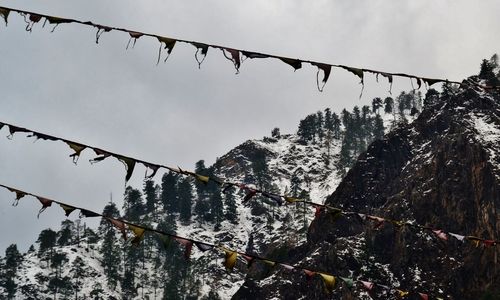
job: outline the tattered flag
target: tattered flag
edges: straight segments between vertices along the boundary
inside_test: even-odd
[[[482,240],[483,244],[488,247],[494,246],[498,243],[496,241],[492,240]]]
[[[426,84],[429,87],[437,83],[441,82],[443,81],[439,79],[425,78],[421,78]]]
[[[374,229],[378,229],[382,227],[385,221],[385,219],[377,216],[367,215],[366,217],[371,220],[375,221]]]
[[[185,247],[184,256],[187,261],[190,257],[191,252],[193,243],[192,241],[182,238],[178,237],[174,237],[176,241],[177,241]]]
[[[284,199],[289,203],[301,202],[302,201],[301,199],[287,196],[284,196]]]
[[[130,37],[127,44],[126,49],[128,49],[130,44],[131,40],[134,39],[133,43],[132,48],[134,48],[137,40],[138,39],[143,36],[143,33],[130,31],[128,32],[130,36]]]
[[[255,258],[254,257],[243,254],[242,253],[242,257],[247,261],[247,267],[250,268],[254,262],[255,260]]]
[[[42,205],[42,207],[39,211],[37,215],[37,218],[39,218],[39,216],[46,208],[51,206],[53,201],[49,199],[37,196],[36,198],[39,200]]]
[[[447,241],[448,239],[447,234],[442,230],[432,230],[433,233],[438,237],[443,240]]]
[[[328,81],[331,71],[331,65],[320,63],[310,63],[313,65],[318,67],[316,79],[317,79],[317,87],[320,92],[322,92],[327,81]],[[319,75],[320,70],[323,71],[323,75],[322,84],[320,88]]]
[[[86,146],[79,144],[67,141],[66,140],[66,144],[75,152],[69,155],[73,160],[73,163],[77,164],[80,155],[82,151],[86,148]]]
[[[97,28],[96,37],[96,43],[97,45],[99,43],[99,39],[101,35],[105,32],[109,32],[113,29],[111,27],[98,25],[93,25]]]
[[[318,272],[318,273],[322,278],[325,284],[325,287],[328,292],[332,292],[335,286],[335,284],[336,280],[334,276]]]
[[[6,27],[8,24],[8,17],[10,13],[10,10],[5,8],[0,8],[0,14],[3,18],[5,21]]]
[[[46,22],[47,20],[50,24],[54,24],[56,25],[52,28],[51,32],[55,32],[54,31],[59,24],[67,23],[71,23],[75,21],[74,20],[68,19],[52,16],[46,16]],[[45,23],[44,24],[45,26]]]
[[[226,268],[228,271],[232,271],[236,263],[237,259],[237,252],[224,249],[225,253],[225,258],[223,264]]]
[[[125,182],[128,182],[132,175],[136,162],[134,159],[122,156],[120,156],[116,155],[115,157],[124,164],[126,169],[126,173]]]
[[[193,172],[193,176],[199,181],[206,185],[206,183],[207,185],[210,179],[210,177],[206,176],[198,175],[200,174],[194,174]]]
[[[457,239],[457,240],[462,241],[465,239],[465,236],[457,234],[451,233],[447,233],[450,235]]]
[[[194,243],[200,251],[204,252],[210,250],[212,250],[214,247],[215,246],[199,242],[194,242]]]
[[[167,55],[164,61],[165,62],[166,62],[170,55],[176,43],[176,40],[174,39],[169,38],[165,37],[157,36],[158,41],[159,39],[160,45],[158,58],[157,65],[158,65],[160,60],[163,44],[165,44],[164,49],[167,49]]]
[[[42,133],[32,132],[32,134],[27,136],[30,137],[35,137],[36,140],[43,139],[41,140],[57,141],[58,139],[49,135],[44,134]]]
[[[369,291],[371,291],[373,289],[374,285],[374,283],[368,281],[364,281],[360,280],[360,281],[365,289]]]
[[[315,218],[319,217],[321,213],[324,208],[323,206],[318,205],[314,205],[315,211]]]
[[[287,270],[290,271],[296,270],[294,269],[296,268],[292,266],[287,264],[282,263],[278,264]]]
[[[364,74],[363,69],[356,68],[345,66],[340,66],[343,68],[352,73],[360,78],[360,83],[362,86],[361,92],[359,97],[361,98],[363,93],[364,87]]]
[[[380,73],[380,74],[388,79],[390,85],[389,94],[393,95],[392,94],[392,90],[393,80],[393,76],[392,74],[384,73]]]
[[[397,291],[399,296],[402,297],[402,298],[407,296],[408,294],[409,296],[409,292],[407,291],[405,291],[397,289],[396,291]]]
[[[80,209],[80,213],[82,217],[83,216],[87,218],[92,217],[100,217],[101,215],[92,211],[91,211],[84,209]]]
[[[285,63],[293,67],[295,71],[301,68],[302,67],[302,63],[301,61],[297,59],[293,59],[284,57],[278,57],[278,59],[279,59]]]
[[[121,233],[124,240],[127,240],[127,236],[126,232],[125,223],[119,220],[111,218],[107,218]]]
[[[253,52],[245,51],[241,51],[242,55],[243,55],[247,58],[253,59],[256,58],[269,58],[269,55]]]
[[[170,247],[172,239],[170,236],[162,234],[159,234],[159,237],[162,243],[164,248],[167,249]]]
[[[426,294],[422,293],[418,293],[421,299],[424,300],[429,300],[429,296]]]
[[[241,63],[240,54],[239,50],[228,48],[221,48],[225,57],[229,60],[232,61],[236,70],[236,74],[238,74]],[[227,56],[225,51],[229,52],[229,53],[231,57]]]
[[[34,13],[30,14],[29,15],[28,20],[26,20],[26,16],[24,16],[25,18],[25,22],[27,23],[26,30],[27,31],[31,32],[34,25],[34,24],[39,22],[42,18],[42,16],[37,14],[32,14]]]
[[[281,206],[283,203],[283,201],[280,195],[270,193],[266,192],[262,192],[262,194],[263,196],[268,198],[276,202],[278,206]]]
[[[354,280],[351,278],[339,277],[346,285],[348,288],[352,288],[354,285]]]
[[[308,270],[309,269],[303,269],[304,272],[306,276],[307,281],[310,281],[312,278],[316,273],[316,272]]]
[[[142,162],[145,167],[147,168],[146,171],[145,175],[145,179],[152,179],[155,175],[160,167],[159,165],[155,165],[148,163]],[[147,175],[147,170],[148,169],[152,170],[152,173],[149,175]]]
[[[196,52],[195,53],[195,58],[198,64],[199,68],[201,68],[201,65],[205,59],[206,58],[209,46],[209,45],[201,43],[193,42],[190,43],[197,48]],[[201,58],[197,55],[200,53]]]
[[[94,152],[98,156],[88,161],[91,163],[91,164],[99,162],[111,156],[111,153],[108,152],[97,148],[93,148]]]
[[[245,203],[249,201],[250,199],[256,195],[257,191],[253,189],[249,188],[247,188],[247,192],[245,196],[244,197],[242,202]]]
[[[6,187],[9,191],[15,193],[16,195],[16,197],[13,203],[12,202],[12,206],[17,206],[19,202],[20,199],[27,195],[27,193],[26,192],[15,189],[14,188]]]
[[[59,204],[61,207],[65,212],[65,216],[67,217],[76,209],[75,207],[60,203]]]
[[[22,132],[29,133],[32,132],[27,129],[20,127],[19,127],[12,125],[8,125],[10,135],[6,137],[12,140],[13,135],[17,132]]]
[[[145,232],[145,230],[144,228],[129,224],[128,223],[128,228],[133,232],[134,236],[135,237],[131,240],[131,244],[135,245],[135,246],[139,245],[144,236]]]

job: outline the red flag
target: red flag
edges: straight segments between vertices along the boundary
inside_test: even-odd
[[[422,293],[418,293],[421,299],[424,300],[429,300],[429,298],[427,294]]]
[[[448,239],[447,234],[442,230],[432,230],[435,235],[441,239],[447,241]]]

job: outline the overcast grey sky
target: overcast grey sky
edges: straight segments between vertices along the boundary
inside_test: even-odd
[[[167,63],[155,66],[159,43],[151,38],[139,38],[134,49],[125,50],[129,35],[121,32],[104,33],[95,45],[95,30],[76,24],[61,25],[51,34],[51,26],[35,25],[32,33],[26,33],[24,20],[17,14],[10,14],[8,28],[0,21],[0,120],[155,162],[192,169],[197,160],[204,159],[210,164],[219,156],[248,139],[269,135],[272,127],[280,127],[283,133],[295,131],[298,121],[308,114],[330,106],[334,111],[370,103],[374,96],[388,97],[388,86],[384,80],[377,84],[372,76],[367,76],[364,97],[359,101],[360,86],[357,78],[346,71],[334,69],[323,94],[316,90],[316,69],[307,64],[295,73],[289,65],[270,59],[245,61],[237,76],[231,63],[217,50],[211,49],[200,70],[197,66],[192,45],[177,43]],[[331,1],[256,0],[252,1],[133,1],[127,0],[89,1],[27,1],[0,1],[0,5],[83,20],[178,38],[280,55],[382,70],[458,80],[478,72],[480,60],[500,51],[500,1],[474,1],[441,0],[427,1]],[[92,166],[87,162],[94,154],[85,150],[77,167],[71,161],[69,148],[61,143],[38,141],[16,134],[13,140],[7,140],[7,129],[0,130],[0,182],[62,201],[101,211],[112,193],[117,203],[124,191],[124,167],[113,158]],[[48,226],[58,226],[65,216],[59,207],[51,207],[36,220],[39,203],[25,197],[17,207],[10,206],[13,194],[0,189],[0,226],[3,230],[0,246],[1,254],[10,243],[18,243],[23,251],[35,241],[39,232]],[[141,189],[144,169],[138,166],[130,183]],[[409,81],[396,78],[392,93],[411,88]],[[160,181],[161,172],[154,178]]]

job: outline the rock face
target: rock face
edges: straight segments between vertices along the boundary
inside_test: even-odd
[[[434,104],[428,105],[413,123],[393,131],[382,140],[373,142],[325,203],[345,210],[380,216],[390,219],[409,221],[454,233],[500,240],[500,96],[467,89],[448,96],[443,96]],[[411,291],[406,299],[420,299],[418,292],[427,294],[432,299],[500,299],[500,246],[478,245],[449,236],[447,241],[440,239],[430,231],[408,226],[399,227],[387,222],[377,229],[371,221],[364,221],[356,215],[335,217],[324,211],[310,224],[307,243],[301,247],[289,251],[286,261],[299,266],[340,276],[369,281],[392,287],[392,292],[377,285],[368,293],[359,284],[349,289],[339,278],[332,295],[326,292],[319,276],[307,281],[303,273],[279,270],[262,281],[248,280],[232,298],[237,299],[321,299],[325,298],[342,299],[400,299],[395,288]]]

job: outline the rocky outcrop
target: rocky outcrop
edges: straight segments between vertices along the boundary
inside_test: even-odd
[[[326,203],[346,210],[376,215],[391,219],[410,221],[455,233],[500,240],[500,163],[500,97],[468,89],[461,90],[455,95],[443,97],[436,103],[427,107],[413,123],[392,132],[381,141],[374,142],[361,156]],[[310,224],[307,243],[298,251],[292,250],[286,258],[287,262],[341,276],[367,280],[413,292],[407,299],[419,299],[417,292],[427,293],[431,299],[497,299],[500,295],[500,247],[477,246],[467,241],[463,242],[451,237],[445,242],[429,231],[424,231],[408,226],[399,227],[386,222],[382,227],[374,228],[373,224],[354,215],[333,219],[331,214],[324,212]],[[356,298],[399,299],[395,290],[391,292],[376,286],[369,294],[360,287],[349,288],[339,280],[333,294],[326,293],[319,278],[307,281],[302,273],[277,270],[269,277],[256,283],[249,279],[232,298],[237,299],[270,299],[274,297],[282,299],[318,299],[323,298],[346,299]]]

